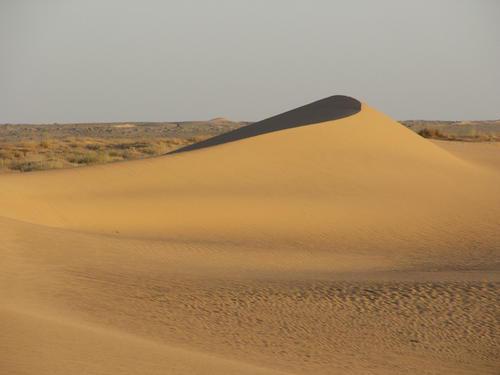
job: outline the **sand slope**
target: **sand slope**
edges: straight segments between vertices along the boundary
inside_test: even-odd
[[[495,169],[495,170],[500,171],[500,142],[454,142],[434,140],[433,143],[462,159],[467,160],[476,165]]]
[[[0,250],[4,258],[0,265],[2,330],[0,347],[16,348],[1,355],[9,373],[31,374],[74,373],[179,373],[366,373],[494,373],[498,368],[498,336],[494,310],[497,290],[500,234],[500,175],[497,170],[464,160],[426,140],[364,104],[360,112],[347,117],[312,125],[291,128],[158,158],[87,168],[0,176]],[[50,351],[40,352],[36,342],[52,345]],[[92,363],[90,370],[79,363]]]

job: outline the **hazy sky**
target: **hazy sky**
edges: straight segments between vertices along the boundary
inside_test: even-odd
[[[300,0],[30,0],[0,0],[0,122],[60,122],[207,119],[218,116],[244,120],[257,120],[333,94],[351,95],[372,105],[398,119],[492,119],[500,117],[500,0]]]

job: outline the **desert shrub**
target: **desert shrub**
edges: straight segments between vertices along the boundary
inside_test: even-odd
[[[97,155],[96,162],[99,163],[106,163],[112,160],[110,157],[109,153],[107,152],[101,151],[103,152],[98,152]]]
[[[44,167],[44,169],[59,169],[65,167],[65,162],[64,164],[63,160],[57,159],[51,159],[53,160],[48,160],[43,163]]]
[[[142,150],[145,154],[150,155],[158,155],[163,154],[167,152],[169,148],[167,144],[162,142],[158,142],[160,143],[153,143],[151,144],[147,147]]]
[[[22,172],[26,172],[46,169],[41,161],[16,160],[15,160],[10,164],[9,168],[12,170],[17,170]]]
[[[68,161],[71,163],[78,164],[92,164],[97,162],[98,160],[98,154],[95,152],[89,152],[85,153],[76,153],[68,155],[66,159]]]
[[[439,130],[437,129],[428,128],[424,128],[418,132],[418,134],[425,138],[444,139],[448,139],[449,137],[444,134]]]
[[[117,157],[122,158],[124,153],[124,151],[113,149],[108,152],[108,156],[116,158]]]
[[[4,158],[0,158],[0,169],[8,169],[10,165],[11,161],[7,159]]]
[[[102,145],[95,143],[91,144],[87,144],[85,147],[90,150],[97,151],[101,149],[102,149]]]
[[[170,139],[163,139],[162,142],[164,142],[167,146],[172,147],[194,142],[195,141],[187,140],[184,141],[178,138],[172,138]]]
[[[87,165],[91,164],[104,163],[110,161],[109,153],[103,152],[97,152],[92,151],[88,152],[75,153],[70,155],[69,154],[66,158],[67,161],[74,164]]]
[[[128,142],[115,143],[113,146],[113,148],[121,149],[125,150],[127,149],[131,149],[144,148],[149,146],[149,144],[148,142],[140,141],[131,141],[133,142],[128,141]]]
[[[134,148],[130,148],[132,149],[125,150],[122,155],[123,158],[127,160],[140,158],[143,155]]]
[[[195,143],[200,142],[210,137],[207,136],[195,136],[187,139],[188,143]],[[178,142],[181,143],[183,142]]]
[[[13,146],[14,146],[21,150],[34,150],[38,148],[40,143],[30,140],[27,141],[23,141],[13,144]]]
[[[63,161],[58,159],[53,159],[51,160],[15,160],[10,163],[9,169],[18,171],[23,172],[37,171],[41,170],[56,169],[63,168],[65,165]]]
[[[14,154],[12,150],[8,149],[0,149],[0,158],[3,159],[12,159],[14,156]]]
[[[40,143],[40,147],[44,149],[46,149],[50,148],[51,144],[48,140],[42,140]]]

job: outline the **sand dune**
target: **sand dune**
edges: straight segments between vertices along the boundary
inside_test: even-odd
[[[318,102],[327,107],[325,118],[312,107],[302,107],[297,118],[290,118],[291,111],[264,121],[259,125],[165,157],[85,168],[0,176],[0,248],[4,261],[0,264],[2,332],[0,362],[10,374],[100,373],[288,373],[391,374],[414,373],[495,373],[498,369],[499,348],[495,310],[498,293],[500,226],[500,172],[489,166],[446,151],[364,104],[351,113],[344,113],[345,103],[360,103],[352,99],[330,100]]]

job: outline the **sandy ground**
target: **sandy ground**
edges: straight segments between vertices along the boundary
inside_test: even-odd
[[[76,169],[0,176],[0,374],[479,374],[499,373],[498,297],[500,241],[500,170],[489,145],[465,146],[426,140],[364,104],[361,112],[347,118],[270,133],[209,148],[145,160]]]
[[[500,142],[459,142],[437,141],[432,141],[438,146],[461,158],[469,161],[479,166],[486,166],[500,171]]]

